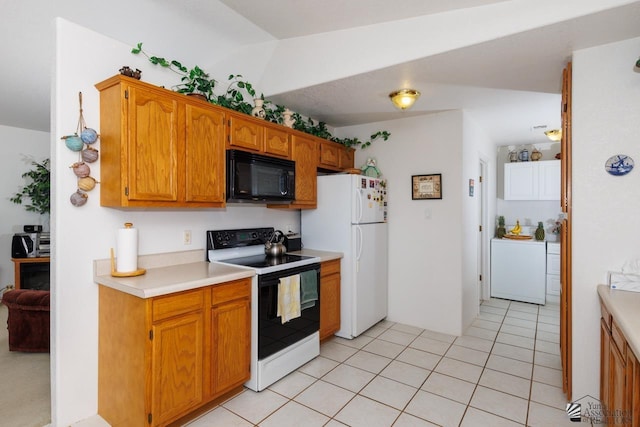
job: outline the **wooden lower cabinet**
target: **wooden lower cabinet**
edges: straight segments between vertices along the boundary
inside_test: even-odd
[[[636,356],[629,347],[615,320],[602,304],[601,309],[602,316],[601,321],[601,355],[600,378],[600,399],[605,409],[603,424],[610,426],[625,426],[640,427],[640,365]]]
[[[320,340],[323,340],[331,336],[340,329],[340,287],[341,283],[340,268],[340,260],[338,259],[321,263],[320,278],[321,282],[320,289]]]
[[[250,318],[251,278],[162,296],[144,299],[104,286],[99,286],[99,335],[98,414],[113,426],[164,426],[188,415],[200,407],[243,384],[250,377]]]
[[[241,283],[235,282],[212,287],[211,330],[212,364],[211,383],[213,394],[218,395],[227,391],[247,381],[250,375],[250,359],[251,343],[250,339],[251,323],[251,283],[249,279]]]

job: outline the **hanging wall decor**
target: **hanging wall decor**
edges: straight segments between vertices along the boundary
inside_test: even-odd
[[[411,183],[412,193],[412,200],[421,200],[442,199],[442,179],[441,174],[427,174],[425,175],[413,175]]]
[[[76,131],[73,135],[68,135],[61,138],[65,141],[65,145],[71,150],[79,153],[79,160],[70,166],[77,178],[78,184],[78,188],[70,197],[70,201],[75,207],[83,206],[86,202],[88,198],[86,192],[92,190],[98,182],[94,178],[90,176],[91,171],[88,164],[96,161],[99,156],[99,151],[91,146],[99,139],[98,133],[93,129],[87,127],[83,116],[82,99],[82,92],[79,92],[79,118]]]
[[[620,176],[625,175],[630,172],[634,166],[634,162],[632,158],[626,155],[622,154],[618,154],[610,157],[605,163],[605,170],[610,174],[616,176]]]

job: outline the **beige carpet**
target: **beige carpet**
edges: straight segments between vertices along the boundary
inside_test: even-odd
[[[0,426],[23,427],[41,427],[49,424],[51,416],[50,401],[50,353],[34,353],[10,352],[8,345],[7,320],[8,308],[0,303]]]

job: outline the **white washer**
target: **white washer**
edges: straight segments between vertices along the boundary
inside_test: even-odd
[[[501,298],[544,305],[546,301],[546,241],[501,239],[495,238],[491,242],[491,296]]]

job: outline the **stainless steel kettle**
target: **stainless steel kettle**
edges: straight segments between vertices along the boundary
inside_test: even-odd
[[[276,230],[272,235],[270,239],[265,243],[265,254],[270,257],[276,257],[284,255],[286,252],[286,248],[284,244],[284,235],[282,231]]]

